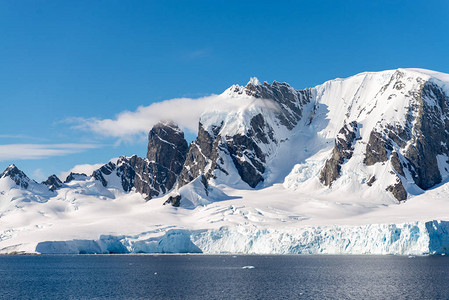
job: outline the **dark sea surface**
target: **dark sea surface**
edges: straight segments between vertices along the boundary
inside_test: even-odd
[[[243,256],[222,255],[218,256],[202,255],[41,255],[37,256],[0,256],[0,299],[181,299],[449,299],[449,257],[356,256]]]

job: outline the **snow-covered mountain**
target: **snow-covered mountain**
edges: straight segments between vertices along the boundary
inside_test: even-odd
[[[444,233],[449,228],[445,222],[424,223],[431,220],[449,218],[449,204],[444,195],[449,173],[449,75],[421,69],[398,69],[380,72],[367,72],[343,79],[336,79],[309,89],[297,90],[286,83],[260,83],[255,77],[245,86],[234,85],[213,99],[198,121],[198,136],[189,146],[183,132],[174,122],[161,122],[150,129],[147,157],[130,156],[113,160],[90,174],[71,173],[63,182],[53,174],[41,184],[34,182],[12,164],[0,177],[0,218],[4,221],[0,228],[0,248],[3,252],[22,251],[36,251],[36,243],[52,240],[93,239],[104,233],[109,237],[91,242],[61,244],[61,248],[54,243],[38,244],[39,252],[75,251],[96,248],[101,254],[114,245],[129,252],[144,251],[207,251],[217,253],[220,246],[226,251],[260,253],[278,252],[287,253],[444,253],[449,251],[449,234]],[[360,235],[360,231],[382,233],[364,244],[371,246],[339,245]],[[255,238],[269,232],[265,246],[244,248],[240,236],[249,235]],[[329,245],[327,249],[308,248],[304,239],[296,238],[296,234],[323,241],[317,244]],[[270,238],[285,239],[285,245],[280,248],[270,246]],[[21,214],[37,215],[28,222],[19,221]],[[121,228],[114,223],[117,218],[129,224]],[[167,243],[166,248],[153,245],[151,241]],[[79,234],[71,235],[59,228],[72,232],[76,229]],[[375,239],[384,239],[387,234],[391,243]],[[363,228],[378,223],[390,224]],[[238,243],[235,247],[228,247],[228,243]],[[78,210],[86,211],[82,218]],[[440,244],[435,247],[435,236]]]
[[[447,176],[449,168],[448,131],[448,78],[445,74],[408,68],[374,73],[363,73],[349,78],[332,80],[316,87],[300,91],[294,89],[285,83],[262,84],[252,80],[244,87],[234,85],[218,97],[223,106],[209,110],[200,119],[197,139],[190,146],[186,162],[180,176],[179,185],[186,184],[201,174],[214,184],[226,184],[230,186],[243,187],[242,182],[253,188],[260,188],[284,181],[287,188],[304,189],[314,192],[346,192],[355,193],[360,197],[380,197],[387,201],[394,198],[398,201],[406,200],[409,195],[417,195],[443,181]]]

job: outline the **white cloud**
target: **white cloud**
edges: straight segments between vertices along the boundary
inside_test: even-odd
[[[46,158],[54,156],[62,156],[85,151],[89,149],[99,148],[102,145],[94,144],[8,144],[4,145],[0,145],[0,161],[15,160],[22,160],[39,159]]]
[[[119,139],[119,141],[133,141],[136,137],[145,138],[151,128],[159,121],[175,121],[180,127],[193,133],[197,132],[199,119],[203,113],[212,111],[229,113],[238,110],[245,110],[255,106],[262,106],[272,109],[278,109],[278,106],[271,100],[258,99],[242,95],[237,97],[231,93],[226,93],[219,95],[213,95],[196,99],[186,98],[177,98],[156,103],[146,106],[140,106],[135,112],[127,111],[121,112],[114,119],[78,118],[73,118],[65,121],[75,124],[72,128],[81,129],[94,132],[106,137],[114,137]]]
[[[42,141],[46,140],[46,139],[33,136],[21,134],[0,134],[0,138],[5,139],[23,139],[34,140],[38,140]]]
[[[146,135],[151,128],[158,122],[162,120],[173,120],[181,127],[192,132],[197,132],[199,118],[206,108],[214,103],[217,96],[209,96],[197,99],[185,98],[178,98],[155,103],[148,106],[140,106],[135,112],[127,111],[119,113],[115,119],[98,119],[92,118],[88,119],[82,118],[73,118],[67,121],[76,124],[74,128],[92,131],[101,135],[111,137],[115,137],[121,140],[133,140],[138,135]]]
[[[76,173],[83,173],[89,176],[96,170],[103,166],[105,164],[103,163],[99,163],[97,164],[84,164],[76,165],[72,168],[70,170],[61,172],[58,176],[63,182],[71,172]],[[110,161],[113,161],[118,159],[114,159]]]

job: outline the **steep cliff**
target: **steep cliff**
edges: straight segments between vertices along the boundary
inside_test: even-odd
[[[104,187],[115,187],[128,192],[133,189],[137,192],[146,195],[146,200],[165,194],[173,188],[181,171],[182,166],[184,163],[188,147],[182,130],[176,125],[170,122],[162,122],[155,125],[149,132],[149,140],[147,154],[147,158],[141,158],[135,155],[130,157],[120,157],[116,163],[110,162],[92,173],[92,177],[100,181]]]

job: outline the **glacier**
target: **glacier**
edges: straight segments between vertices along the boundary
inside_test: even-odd
[[[44,254],[100,254],[123,253],[193,253],[216,254],[357,254],[384,255],[444,255],[449,254],[449,221],[432,220],[434,221],[396,224],[372,224],[361,226],[312,226],[284,229],[257,228],[256,226],[246,226],[224,227],[213,230],[197,230],[171,229],[158,236],[147,237],[148,233],[132,236],[119,236],[103,235],[97,240],[46,241],[38,243],[36,247],[36,252]]]

